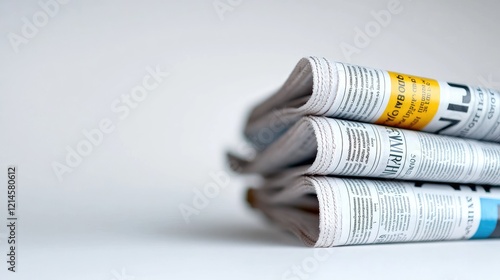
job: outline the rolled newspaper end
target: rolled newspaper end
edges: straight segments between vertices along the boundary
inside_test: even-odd
[[[500,144],[433,134],[371,124],[320,117],[304,117],[299,121],[280,138],[252,159],[240,159],[230,154],[230,160],[240,173],[260,173],[270,177],[283,172],[297,175],[323,175],[352,176],[409,180],[496,185],[500,184]]]
[[[254,205],[275,222],[295,234],[308,246],[321,247],[331,247],[347,245],[404,242],[462,240],[500,237],[500,189],[486,186],[408,182],[403,181],[338,178],[319,176],[298,177],[293,184],[284,187],[280,185],[270,185],[253,191]],[[310,210],[315,204],[316,212]]]
[[[303,116],[310,115],[325,116],[334,118],[359,121],[428,132],[496,142],[500,142],[500,91],[482,87],[439,81],[434,79],[330,61],[324,58],[309,57],[301,59],[282,87],[272,96],[254,108],[249,117],[244,131],[247,138],[259,149],[263,149],[279,137],[290,127]]]

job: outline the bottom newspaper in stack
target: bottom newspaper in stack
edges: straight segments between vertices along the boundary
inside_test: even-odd
[[[264,186],[248,191],[248,201],[275,221],[293,232],[309,246],[326,247],[357,244],[449,240],[500,237],[500,189],[491,186],[500,183],[500,144],[407,130],[322,117],[304,117],[251,160],[230,156],[231,166],[240,173],[255,173],[263,175],[266,180]],[[432,181],[438,183],[420,183]]]
[[[487,186],[409,182],[404,181],[340,178],[321,176],[300,176],[290,180],[285,178],[270,180],[261,188],[249,189],[247,199],[252,206],[259,209],[274,221],[295,234],[308,246],[321,247],[330,247],[346,245],[401,242],[453,240],[500,237],[500,224],[498,220],[500,212],[500,190]]]

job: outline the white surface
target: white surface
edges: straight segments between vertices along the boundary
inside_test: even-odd
[[[176,2],[156,1],[73,1],[67,4],[32,38],[15,53],[8,39],[9,32],[20,33],[25,16],[31,18],[40,8],[36,1],[1,1],[0,6],[0,30],[4,35],[0,41],[0,127],[2,131],[0,150],[0,177],[8,163],[19,166],[19,273],[7,273],[4,260],[0,265],[0,279],[131,279],[119,274],[132,276],[138,279],[282,279],[293,266],[309,262],[315,251],[304,247],[294,238],[269,225],[261,216],[248,210],[243,200],[244,182],[232,174],[230,184],[186,225],[177,207],[182,203],[190,203],[195,189],[200,189],[214,180],[208,174],[226,169],[223,156],[224,150],[240,141],[238,135],[249,107],[280,86],[301,56],[314,55],[347,61],[340,48],[342,42],[353,44],[356,27],[363,28],[373,19],[369,12],[385,9],[388,1],[243,1],[220,19],[211,1]],[[498,1],[401,1],[402,11],[351,59],[353,63],[472,84],[487,83],[498,87],[500,72]],[[312,279],[331,278],[373,279],[499,279],[495,260],[500,259],[500,242],[484,241],[344,247],[327,250],[332,254],[306,275]],[[52,161],[64,162],[67,145],[74,147],[83,138],[81,130],[95,128],[103,118],[110,118],[117,126],[72,173],[65,174],[60,183],[51,168]],[[109,109],[113,101],[141,82],[147,67],[157,65],[172,74],[122,121]],[[0,254],[5,257],[5,186],[0,192]]]

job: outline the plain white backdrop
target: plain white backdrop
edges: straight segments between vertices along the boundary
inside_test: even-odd
[[[6,182],[0,184],[0,279],[316,279],[498,279],[497,261],[500,257],[500,243],[494,240],[482,241],[362,246],[329,249],[327,258],[318,258],[314,249],[306,248],[293,237],[277,229],[247,207],[244,201],[245,181],[228,171],[224,158],[227,148],[239,149],[243,122],[249,109],[280,86],[301,56],[324,56],[330,59],[452,81],[500,88],[499,18],[497,1],[248,1],[244,0],[164,1],[90,1],[66,0],[63,4],[50,0],[30,1],[2,0],[0,4],[0,168],[0,178],[6,178],[6,165],[16,164],[19,171],[18,273],[8,273],[6,259]],[[115,128],[104,134],[80,161],[68,166],[60,181],[52,166],[66,163],[68,149],[76,150],[86,138],[82,131],[94,131],[104,119]],[[224,185],[187,224],[178,208],[182,205],[192,205],[194,195],[208,185],[218,184],[212,173],[227,175]],[[162,74],[156,80],[147,78],[157,67]],[[396,11],[386,18],[389,5],[396,5]],[[140,92],[145,78],[150,89]],[[136,100],[124,101],[136,90]],[[291,274],[294,268],[303,270],[305,274]]]

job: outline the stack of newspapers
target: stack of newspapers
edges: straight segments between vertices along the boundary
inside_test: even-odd
[[[359,244],[470,239],[500,237],[500,189],[495,186],[500,184],[500,93],[494,89],[439,81],[432,79],[330,61],[323,58],[309,57],[300,61],[284,84],[276,93],[253,109],[243,132],[257,152],[251,159],[232,154],[228,157],[233,169],[241,174],[260,174],[263,179],[261,185],[248,190],[247,201],[255,208],[260,210],[273,221],[295,234],[308,246],[325,247]]]

